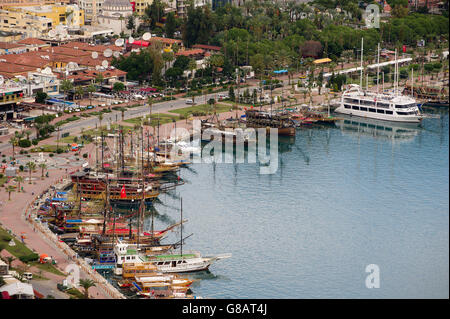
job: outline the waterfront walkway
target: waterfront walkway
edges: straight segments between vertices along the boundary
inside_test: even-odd
[[[97,274],[92,274],[92,269],[86,269],[86,266],[82,260],[73,259],[63,252],[60,244],[51,237],[41,225],[35,222],[31,223],[25,219],[25,213],[28,217],[29,211],[40,195],[53,185],[53,186],[68,176],[65,169],[60,168],[48,170],[49,177],[42,180],[40,177],[41,173],[39,168],[36,172],[32,174],[32,185],[25,181],[20,185],[23,186],[24,192],[15,192],[11,193],[11,200],[8,200],[8,193],[4,191],[0,192],[0,201],[3,203],[0,211],[0,221],[4,229],[11,230],[19,240],[23,234],[25,237],[24,243],[31,249],[40,254],[44,253],[52,257],[57,263],[57,268],[64,273],[66,268],[69,264],[77,263],[80,267],[80,278],[90,278],[97,282],[97,286],[89,289],[91,298],[111,298],[104,286]],[[56,288],[56,283],[61,283],[66,277],[48,273],[47,272],[43,275],[53,281]],[[88,145],[84,150],[86,153],[92,151],[93,145]],[[79,161],[79,168],[84,161]],[[70,255],[73,251],[71,250],[66,252]],[[68,156],[66,154],[58,156]],[[24,174],[25,178],[29,174]]]

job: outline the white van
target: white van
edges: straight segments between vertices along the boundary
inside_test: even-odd
[[[186,104],[194,104],[194,101],[191,99],[187,99],[186,102]]]
[[[29,272],[24,272],[23,274],[23,278],[27,280],[31,280],[33,278],[33,274]]]

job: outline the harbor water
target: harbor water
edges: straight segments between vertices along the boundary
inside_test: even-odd
[[[295,140],[282,142],[277,172],[271,175],[260,175],[258,164],[195,164],[181,170],[181,176],[187,183],[166,194],[160,194],[160,203],[154,204],[158,214],[155,223],[159,229],[180,218],[180,196],[183,200],[183,215],[188,221],[183,228],[183,236],[194,234],[185,241],[184,250],[193,249],[208,254],[232,253],[232,257],[212,264],[210,271],[189,275],[201,279],[192,285],[193,294],[209,298],[449,298],[449,112],[428,109],[440,118],[426,118],[419,127],[404,127],[386,122],[368,123],[355,118],[339,121],[336,125],[298,129]],[[373,264],[379,268],[379,288],[369,289],[366,285],[366,267]],[[180,232],[173,232],[163,243],[179,241]],[[150,229],[150,220],[146,219],[145,227]]]

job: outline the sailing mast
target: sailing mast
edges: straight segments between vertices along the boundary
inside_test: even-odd
[[[363,38],[361,38],[361,57],[360,68],[361,66],[360,75],[360,87],[362,90],[363,86],[362,88],[363,76]]]
[[[144,180],[143,159],[143,128],[141,125],[141,132],[142,136],[141,141],[141,168],[142,188],[142,195],[138,218],[138,230],[137,245],[137,249],[139,249],[140,238],[141,226],[141,219],[142,219],[145,212],[145,184]]]
[[[397,49],[395,49],[395,55],[394,72],[394,94],[396,97],[397,93],[397,88],[398,90],[397,85],[398,85],[397,78],[398,77],[397,72],[398,65],[397,64]]]
[[[379,93],[379,72],[380,56],[380,43],[378,43],[377,58],[377,96]]]
[[[101,163],[102,165],[101,170],[103,173],[104,169],[104,137],[103,130],[101,130],[101,145],[102,143],[101,152]]]
[[[180,198],[180,204],[181,208],[180,210],[181,220],[180,224],[181,238],[180,237],[181,241],[180,245],[181,253],[181,257],[183,254],[183,213],[182,198]]]

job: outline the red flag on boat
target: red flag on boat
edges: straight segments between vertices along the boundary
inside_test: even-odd
[[[121,198],[126,198],[126,194],[125,187],[123,184],[121,191],[120,199]]]
[[[406,53],[406,45],[403,45],[403,53]]]

